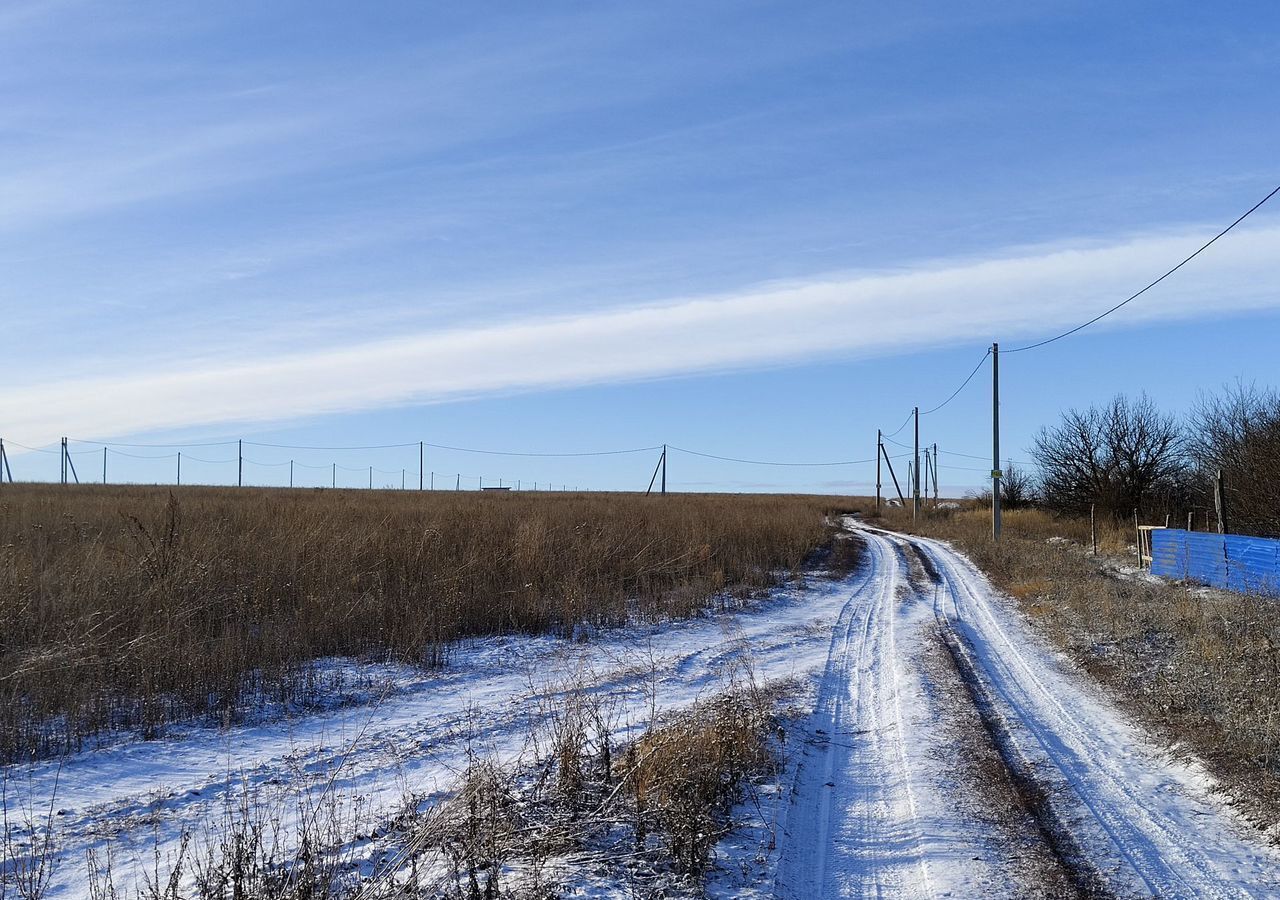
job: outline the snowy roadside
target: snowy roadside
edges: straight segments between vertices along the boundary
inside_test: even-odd
[[[652,720],[749,679],[761,684],[787,679],[810,680],[825,662],[830,625],[849,596],[848,587],[815,571],[741,612],[708,615],[688,621],[604,631],[581,643],[550,637],[515,636],[472,641],[455,647],[446,671],[428,674],[406,667],[330,662],[330,666],[356,669],[368,686],[365,701],[280,721],[225,729],[193,728],[164,740],[127,742],[39,764],[4,769],[10,871],[40,867],[51,872],[47,898],[87,898],[90,858],[99,869],[108,861],[117,889],[142,888],[181,857],[217,843],[230,818],[250,805],[260,810],[282,851],[323,805],[325,818],[352,843],[344,850],[350,865],[366,872],[377,868],[384,850],[371,836],[383,835],[408,803],[424,809],[450,796],[471,759],[481,756],[501,765],[516,765],[539,757],[538,732],[571,695],[591,697],[606,710],[612,739],[624,742],[642,733]]]

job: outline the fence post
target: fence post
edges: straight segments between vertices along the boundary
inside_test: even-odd
[[[1091,538],[1093,555],[1096,556],[1098,552],[1096,525],[1096,512],[1095,510],[1096,504],[1091,504],[1090,511]]]
[[[1143,568],[1142,555],[1142,545],[1141,532],[1139,522],[1138,509],[1135,508],[1133,514],[1137,552],[1137,559],[1139,571]]]
[[[1214,494],[1218,528],[1218,534],[1228,534],[1227,510],[1224,492],[1224,480],[1223,471],[1219,469],[1216,476]]]

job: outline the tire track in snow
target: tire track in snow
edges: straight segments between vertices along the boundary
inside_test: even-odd
[[[1050,768],[1038,777],[1058,820],[1074,828],[1070,839],[1088,856],[1109,890],[1122,894],[1171,898],[1214,898],[1275,896],[1274,855],[1262,847],[1251,847],[1229,815],[1223,815],[1185,772],[1180,772],[1100,698],[1088,694],[1024,631],[1025,625],[993,604],[994,591],[973,565],[940,541],[894,535],[914,545],[935,570],[945,591],[936,601],[938,614],[963,644],[973,670],[1007,728],[1010,750],[1021,755],[1029,772]]]
[[[869,539],[863,575],[851,585],[852,593],[835,627],[813,718],[814,732],[798,770],[775,882],[775,893],[783,897],[854,896],[932,897],[932,893],[910,782],[895,670],[894,609],[901,580],[901,561],[885,541]]]

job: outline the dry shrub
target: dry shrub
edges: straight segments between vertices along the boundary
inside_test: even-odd
[[[657,619],[695,614],[724,587],[746,594],[801,564],[828,535],[824,514],[845,500],[799,496],[428,492],[24,485],[0,488],[0,703],[0,760],[70,751],[101,732],[127,727],[155,736],[169,722],[194,716],[227,722],[269,704],[283,709],[315,698],[313,660],[331,656],[366,656],[439,665],[456,638],[507,632],[570,632],[580,624],[609,625],[635,617]]]
[[[704,873],[712,847],[728,830],[728,811],[741,797],[746,780],[771,770],[775,762],[769,740],[778,728],[769,705],[741,695],[730,695],[703,705],[670,724],[650,732],[627,751],[629,790],[637,819],[637,840],[642,842],[651,825],[663,836],[677,870],[694,875]]]

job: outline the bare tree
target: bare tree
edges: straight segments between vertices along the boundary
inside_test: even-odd
[[[1095,503],[1099,510],[1116,518],[1127,517],[1135,508],[1147,511],[1159,504],[1167,509],[1179,501],[1185,482],[1185,440],[1175,417],[1161,412],[1145,393],[1134,400],[1118,394],[1108,405],[1066,412],[1059,426],[1041,429],[1034,442],[1033,453],[1041,471],[1042,502],[1050,508],[1063,512],[1084,513]]]
[[[1002,506],[1007,509],[1025,508],[1035,504],[1037,497],[1036,484],[1033,475],[1025,469],[1017,466],[1012,460],[1008,460],[1003,470],[1000,482]]]
[[[1189,451],[1196,471],[1195,480],[1202,504],[1212,506],[1212,485],[1218,471],[1224,474],[1231,531],[1267,536],[1280,536],[1280,436],[1280,395],[1276,391],[1238,382],[1218,395],[1201,395],[1190,417]]]

